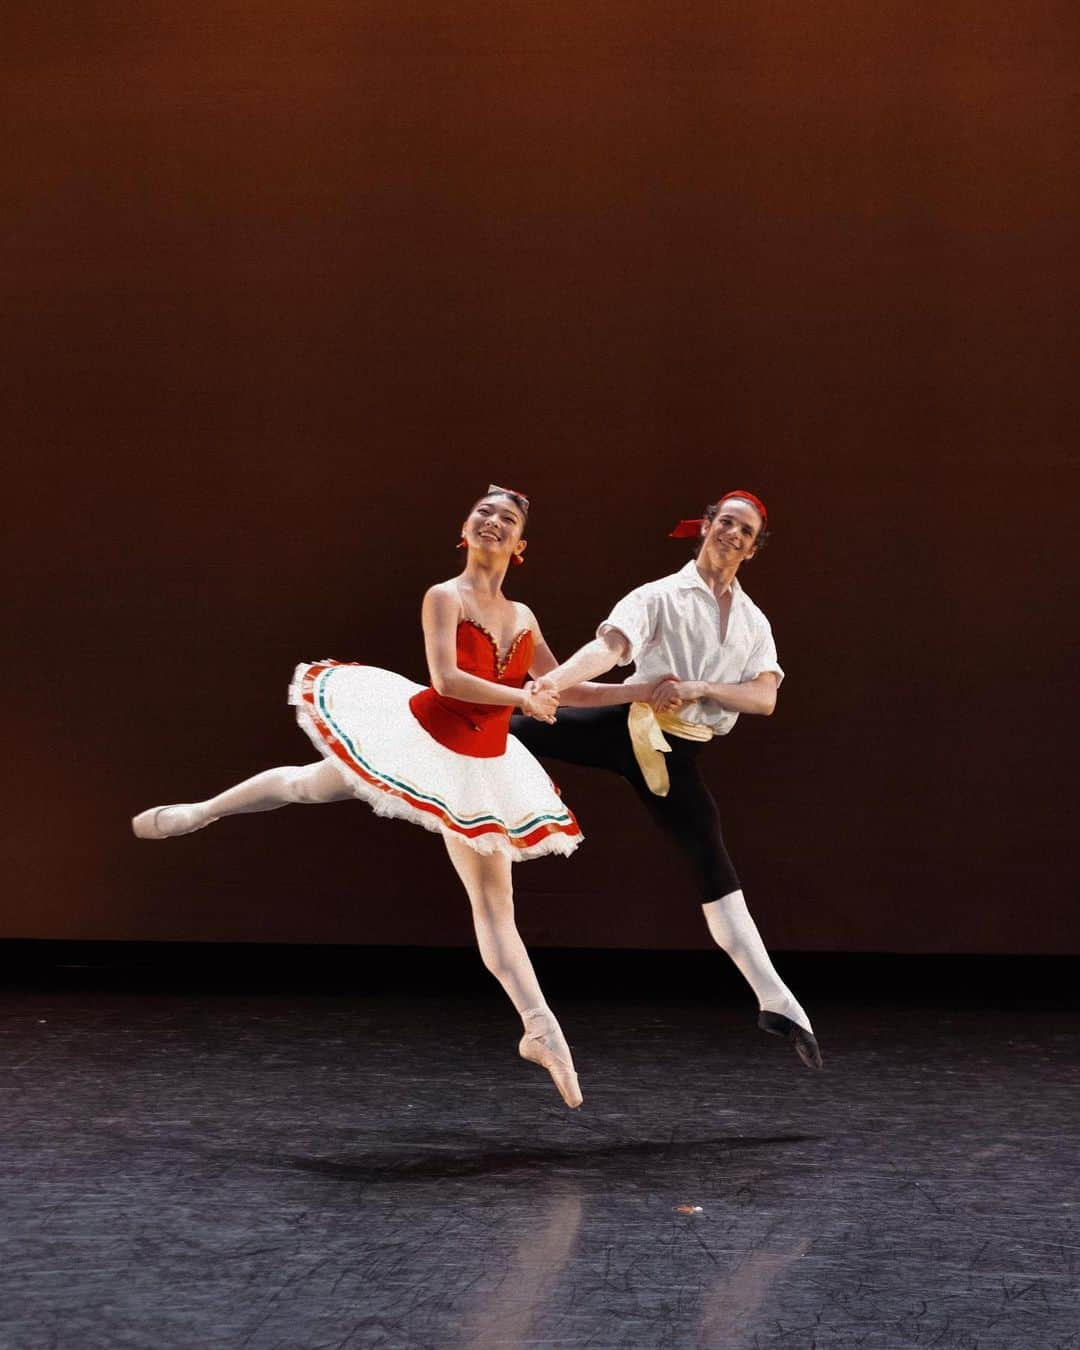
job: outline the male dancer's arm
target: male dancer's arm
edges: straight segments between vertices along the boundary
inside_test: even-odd
[[[615,629],[607,629],[599,636],[583,646],[563,663],[545,672],[536,682],[538,689],[550,688],[559,693],[561,706],[596,707],[622,705],[638,701],[649,701],[662,680],[628,681],[621,683],[595,683],[594,677],[606,673],[620,663],[625,663],[630,645],[625,635]]]
[[[652,704],[657,710],[676,711],[684,704],[706,698],[714,700],[726,709],[743,714],[770,716],[776,708],[778,681],[774,672],[765,672],[750,680],[735,684],[683,681],[671,674],[652,681],[629,680],[619,684],[583,682],[561,689],[557,683],[552,686],[560,691],[560,706],[610,706],[640,701]],[[535,682],[541,690],[547,681],[558,680],[557,670]]]
[[[650,701],[659,685],[674,678],[667,675],[660,680],[636,681],[632,679],[622,683],[592,683],[592,676],[604,674],[625,658],[628,648],[627,638],[617,630],[609,630],[581,648],[562,665],[558,665],[537,626],[534,630],[535,651],[531,672],[536,690],[550,689],[559,693],[561,706],[594,707],[623,705],[638,701]]]
[[[593,679],[627,660],[631,647],[629,638],[617,628],[607,627],[600,635],[582,647],[564,663],[544,672],[536,681],[537,687],[553,689],[559,693],[561,706],[609,706],[639,701],[649,701],[657,710],[674,711],[687,703],[708,697],[733,712],[767,716],[775,710],[779,680],[775,672],[767,671],[741,683],[719,683],[680,680],[674,675],[651,681],[614,684],[592,683]],[[548,660],[555,660],[547,651]]]
[[[779,686],[783,678],[778,662],[770,628],[766,622],[746,660],[741,678],[738,682],[676,681],[665,685],[662,692],[665,697],[675,697],[684,703],[709,698],[731,712],[768,716],[775,710]]]
[[[768,716],[774,711],[777,702],[778,678],[775,672],[767,671],[741,683],[713,683],[702,681],[683,681],[671,679],[664,683],[662,690],[658,687],[657,694],[669,691],[680,704],[707,698],[734,712]]]

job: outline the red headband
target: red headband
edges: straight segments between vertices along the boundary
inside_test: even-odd
[[[735,498],[748,502],[759,514],[762,522],[761,529],[762,534],[768,527],[768,514],[764,504],[755,494],[742,490],[734,490],[723,495],[716,503],[717,509],[727,500]],[[708,517],[693,519],[681,520],[669,534],[670,538],[689,538],[698,536]]]

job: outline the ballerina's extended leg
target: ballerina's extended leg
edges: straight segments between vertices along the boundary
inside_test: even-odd
[[[582,1098],[570,1051],[556,1018],[546,1004],[530,958],[515,924],[510,861],[503,854],[482,855],[462,842],[446,839],[447,851],[470,899],[480,955],[487,969],[497,979],[523,1019],[524,1034],[519,1044],[519,1055],[547,1069],[566,1104],[573,1109],[581,1105]]]
[[[321,760],[311,765],[280,767],[264,771],[203,802],[162,806],[148,809],[133,818],[132,827],[138,838],[163,839],[190,833],[205,827],[223,816],[270,811],[291,804],[321,804],[353,797],[344,772],[331,760]]]

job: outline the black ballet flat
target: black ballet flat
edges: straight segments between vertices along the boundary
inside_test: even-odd
[[[822,1066],[822,1058],[818,1043],[813,1034],[798,1025],[785,1016],[771,1011],[760,1011],[757,1023],[760,1029],[772,1035],[788,1039],[792,1043],[799,1058],[807,1067],[820,1070]]]

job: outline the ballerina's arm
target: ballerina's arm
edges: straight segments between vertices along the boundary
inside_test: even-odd
[[[530,715],[553,718],[559,697],[552,691],[536,692],[528,688],[519,689],[489,681],[461,670],[457,663],[457,630],[461,609],[457,594],[440,584],[429,588],[424,597],[421,614],[427,663],[432,686],[440,695],[474,703],[517,707]]]

